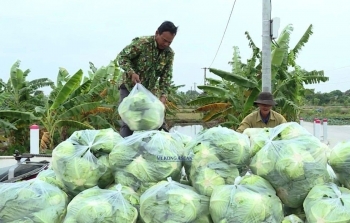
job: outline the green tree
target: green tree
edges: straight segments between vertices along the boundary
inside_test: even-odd
[[[35,117],[32,113],[35,107],[42,104],[45,97],[43,93],[40,89],[43,87],[54,87],[53,82],[47,78],[41,78],[28,81],[27,78],[30,73],[29,69],[24,70],[20,69],[21,60],[17,60],[10,69],[10,77],[6,84],[2,79],[0,82],[0,108],[1,112],[0,125],[2,129],[2,135],[10,144],[24,147],[28,147],[27,143],[29,138],[29,126],[37,121]]]
[[[246,32],[246,36],[249,42],[249,45],[253,52],[251,57],[246,63],[242,63],[238,47],[234,47],[233,59],[230,63],[232,67],[232,71],[228,72],[212,68],[209,71],[222,78],[222,81],[208,86],[197,86],[207,94],[190,102],[189,104],[199,106],[196,111],[205,113],[204,121],[218,120],[224,126],[236,128],[244,117],[254,110],[253,102],[261,91],[262,63],[261,59],[262,53],[252,40],[248,32]],[[272,48],[271,57],[272,55],[271,67],[272,93],[278,103],[277,110],[285,116],[290,121],[298,120],[300,111],[300,106],[303,102],[302,98],[305,96],[305,92],[304,84],[313,84],[327,81],[329,77],[325,77],[323,71],[306,71],[300,68],[296,63],[297,56],[302,48],[308,41],[312,33],[312,26],[311,24],[294,48],[290,49],[289,46],[290,36],[293,29],[292,25],[288,25],[284,29]]]

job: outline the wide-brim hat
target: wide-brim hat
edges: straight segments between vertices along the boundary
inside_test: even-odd
[[[273,96],[270,92],[261,92],[258,96],[257,100],[255,102],[254,100],[254,105],[258,104],[273,105],[271,106],[276,105],[278,104],[274,101]]]

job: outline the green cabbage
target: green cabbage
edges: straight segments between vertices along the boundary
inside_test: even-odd
[[[320,140],[310,134],[304,134],[304,128],[297,124],[291,123],[286,123],[286,125],[280,126],[270,129],[270,140],[267,141],[264,147],[260,149],[252,159],[250,166],[251,170],[254,174],[258,175],[269,181],[275,189],[279,197],[286,206],[293,208],[297,208],[301,206],[306,196],[313,186],[321,183],[330,182],[331,178],[327,169],[327,153],[328,146],[320,142]],[[297,132],[299,127],[300,133]]]
[[[347,188],[350,189],[350,140],[346,141],[343,141],[335,145],[332,149],[329,156],[329,163],[332,168],[336,174],[339,181],[342,184]]]
[[[146,223],[160,223],[169,222],[173,223],[177,222],[198,223],[207,223],[211,222],[208,210],[209,206],[209,197],[197,193],[191,186],[183,185],[168,178],[168,181],[161,181],[148,189],[141,195],[140,202],[140,213],[142,220]]]
[[[174,139],[170,133],[154,130],[153,131],[137,132],[127,138],[121,143],[115,146],[109,156],[110,167],[112,168],[116,182],[126,186],[132,187],[135,191],[142,192],[151,186],[170,176],[175,180],[179,181],[181,177],[182,160],[186,158],[183,154],[184,147],[182,143]]]
[[[37,175],[36,179],[39,179],[46,182],[58,187],[59,188],[64,191],[67,192],[65,187],[63,183],[55,177],[57,176],[53,170],[54,169],[47,169],[42,171]]]
[[[282,222],[283,223],[304,223],[304,221],[302,220],[297,216],[293,214],[291,215],[289,215],[284,218]]]
[[[93,187],[97,185],[100,178],[102,176],[106,173],[107,169],[91,152],[88,146],[78,145],[74,145],[71,141],[67,140],[57,145],[52,154],[52,167],[56,174],[57,179],[63,182],[68,191],[70,195],[74,196],[86,189]]]
[[[307,196],[303,204],[306,216],[307,221],[310,222],[339,223],[345,223],[350,222],[350,190],[346,188],[340,187],[333,183],[328,183],[326,184],[320,184],[313,187]]]
[[[249,137],[250,143],[251,153],[251,157],[252,157],[267,143],[265,142],[269,140],[270,132],[270,128],[248,128],[244,130],[243,134],[247,135]]]
[[[61,190],[55,186],[39,179],[33,179],[28,181],[23,181],[12,183],[6,183],[0,184],[0,222],[30,222],[37,223],[42,222],[61,223],[66,214],[66,208],[68,204],[68,196]]]
[[[67,208],[67,214],[65,219],[62,223],[93,223],[97,222],[112,223],[116,222],[121,223],[135,223],[138,217],[138,213],[137,209],[130,204],[123,196],[122,190],[122,186],[120,184],[115,187],[115,190],[109,189],[102,189],[96,186],[92,188],[87,189],[77,195],[73,199],[69,204]]]
[[[245,223],[278,222],[281,222],[284,217],[281,200],[276,196],[274,188],[270,184],[269,182],[258,176],[254,175],[247,175],[243,177],[238,177],[233,185],[222,185],[214,188],[210,198],[210,206],[209,208],[210,214],[214,222]]]
[[[56,174],[56,178],[63,183],[70,196],[74,196],[84,190],[98,185],[103,188],[114,182],[113,175],[109,166],[109,154],[115,146],[125,139],[112,129],[108,128],[109,129],[93,130],[82,130],[76,131],[66,140],[57,145],[52,154],[52,168]]]
[[[186,146],[185,150],[187,154],[186,157],[193,157],[189,162],[184,162],[184,166],[189,179],[190,184],[201,194],[209,196],[215,186],[227,184],[232,184],[237,176],[241,174],[243,175],[247,169],[250,159],[250,144],[249,139],[247,136],[225,127],[214,127],[203,131],[199,134]]]
[[[136,84],[135,86],[127,97],[123,99],[118,108],[118,112],[122,120],[128,125],[130,129],[134,131],[147,130],[154,130],[160,128],[164,121],[165,111],[165,107],[163,103],[156,97],[150,92],[140,84]]]
[[[94,130],[87,129],[89,130],[85,130],[75,131],[69,138],[69,139],[73,144],[77,145],[81,145],[88,146],[93,154],[98,157],[101,154],[109,154],[115,145],[124,139],[123,138],[119,133],[110,128],[106,129]]]

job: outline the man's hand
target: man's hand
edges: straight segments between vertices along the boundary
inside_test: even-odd
[[[139,78],[139,75],[135,73],[133,73],[131,77],[131,79],[134,84],[139,83],[141,82]]]
[[[161,102],[165,105],[166,105],[167,98],[165,96],[161,96],[160,99]]]

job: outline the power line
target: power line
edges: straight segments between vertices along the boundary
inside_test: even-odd
[[[223,34],[222,38],[216,53],[212,62],[210,66],[209,65],[209,69],[215,60],[217,55],[220,48],[226,32],[228,25],[230,21],[231,16],[236,2],[236,0],[235,0],[232,7],[229,17],[229,18],[227,22],[226,27]]]

